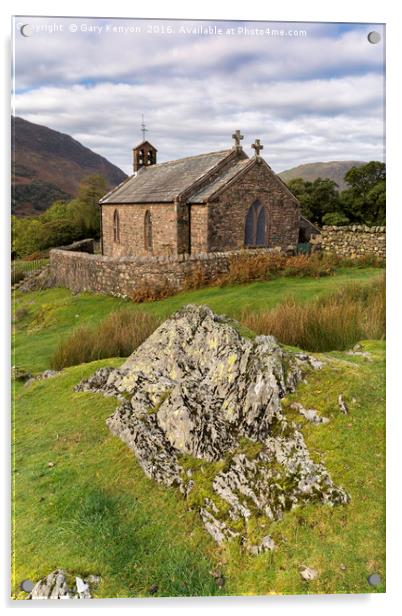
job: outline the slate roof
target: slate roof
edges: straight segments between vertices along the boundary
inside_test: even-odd
[[[188,199],[188,203],[195,204],[203,203],[238,174],[244,169],[246,165],[252,163],[254,159],[247,158],[237,162],[226,169],[224,169],[220,175],[212,182],[203,188]]]
[[[101,204],[116,203],[139,203],[172,202],[180,194],[231,154],[234,150],[230,149],[217,152],[203,154],[143,167],[138,173],[128,179],[111,191],[100,200]],[[226,173],[223,173],[215,183],[219,183]]]

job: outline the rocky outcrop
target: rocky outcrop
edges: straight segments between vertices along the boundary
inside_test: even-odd
[[[78,391],[96,391],[119,397],[121,404],[107,421],[110,430],[129,446],[148,476],[166,485],[176,485],[186,497],[197,488],[197,460],[216,465],[217,471],[210,484],[210,494],[203,499],[199,511],[206,529],[218,543],[239,535],[244,543],[248,519],[257,514],[271,520],[280,519],[285,511],[303,502],[312,501],[330,504],[346,503],[348,498],[344,490],[334,485],[325,467],[312,461],[301,433],[293,422],[287,419],[281,405],[281,398],[293,391],[308,371],[321,368],[321,362],[305,354],[285,352],[272,336],[259,336],[253,341],[238,334],[236,322],[214,314],[208,307],[187,306],[166,321],[130,356],[120,369],[102,369],[76,387]],[[264,550],[271,543],[266,537]]]
[[[55,278],[51,272],[50,267],[51,266],[47,265],[39,269],[31,272],[26,275],[22,281],[14,286],[14,288],[22,292],[27,292],[27,293],[40,290],[44,290],[55,286]]]

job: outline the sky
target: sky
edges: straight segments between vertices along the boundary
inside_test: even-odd
[[[384,160],[385,27],[378,24],[340,24],[287,22],[191,21],[87,18],[15,17],[13,42],[13,114],[68,134],[121,168],[128,174],[132,173],[132,148],[142,140],[141,123],[143,114],[147,130],[146,137],[158,150],[158,162],[231,148],[233,131],[239,128],[244,136],[242,147],[252,156],[251,145],[257,137],[265,147],[261,153],[276,173],[307,162],[342,160]],[[373,31],[380,33],[381,41],[372,45],[366,36]]]

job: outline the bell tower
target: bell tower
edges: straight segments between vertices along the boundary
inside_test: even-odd
[[[133,149],[133,171],[136,172],[141,168],[156,164],[157,160],[157,149],[151,144],[147,141],[143,141]]]

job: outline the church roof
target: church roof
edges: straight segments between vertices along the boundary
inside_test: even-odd
[[[100,200],[100,204],[117,203],[140,203],[173,202],[176,197],[189,188],[220,163],[233,154],[233,149],[198,155],[143,167],[138,172],[111,191]],[[224,171],[214,183],[215,185],[228,172]]]
[[[217,178],[188,199],[188,203],[193,204],[204,203],[221,188],[226,185],[243,170],[245,169],[246,165],[253,164],[254,159],[247,158],[238,161],[229,167],[224,169],[218,176]]]

